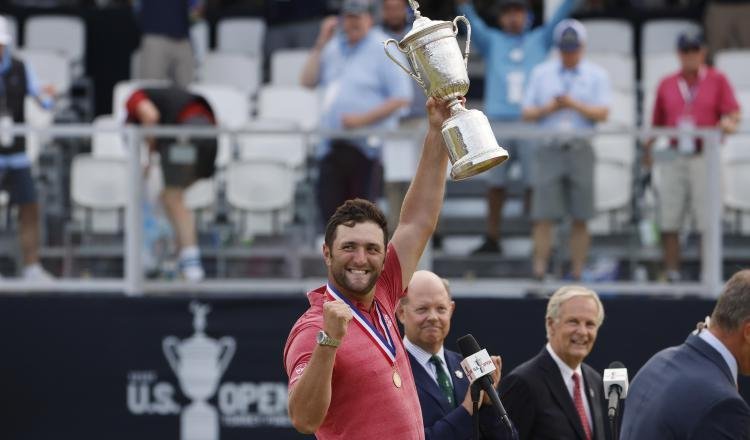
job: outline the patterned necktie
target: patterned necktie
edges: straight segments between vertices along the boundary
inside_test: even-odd
[[[453,394],[453,387],[449,377],[443,367],[443,363],[440,357],[433,355],[429,361],[435,366],[437,374],[437,381],[440,389],[452,407],[455,407],[455,400]]]
[[[591,429],[584,407],[580,377],[577,372],[574,372],[572,377],[574,384],[573,394],[575,407],[578,414],[584,430],[586,436],[586,440],[592,440],[592,434]]]

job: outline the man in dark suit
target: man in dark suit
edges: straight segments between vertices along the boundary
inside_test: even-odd
[[[405,336],[403,342],[408,353],[421,407],[427,440],[467,440],[472,438],[472,416],[473,410],[468,381],[460,365],[462,358],[461,354],[444,349],[443,342],[450,329],[450,322],[455,306],[449,295],[447,282],[431,272],[419,271],[414,273],[407,289],[407,294],[401,301],[396,312],[404,327]],[[482,391],[482,400],[479,414],[481,439],[506,440],[518,440],[515,431],[511,431],[501,422],[489,400]],[[495,386],[500,378],[501,361],[499,357],[492,356],[496,369],[492,376]]]
[[[622,423],[620,440],[675,440],[679,439],[710,440],[750,440],[750,408],[737,391],[737,373],[750,376],[750,270],[744,270],[735,274],[728,282],[718,300],[707,327],[689,336],[684,344],[666,349],[653,356],[641,369],[635,377],[628,392]]]
[[[565,286],[556,291],[549,300],[545,317],[548,343],[537,356],[520,365],[504,378],[500,386],[500,397],[522,440],[605,440],[604,400],[601,375],[582,362],[592,349],[604,317],[603,307],[596,293],[581,286]]]

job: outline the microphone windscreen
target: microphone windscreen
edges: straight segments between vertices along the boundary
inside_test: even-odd
[[[472,334],[468,334],[457,339],[457,343],[461,352],[462,356],[465,358],[482,350],[479,345],[475,339]]]
[[[609,364],[608,369],[625,368],[626,368],[622,362],[618,361],[614,361]]]

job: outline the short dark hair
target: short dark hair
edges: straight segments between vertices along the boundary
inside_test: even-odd
[[[387,234],[387,221],[385,216],[381,210],[373,203],[364,199],[356,198],[347,201],[338,207],[335,212],[328,221],[325,231],[325,244],[330,248],[335,240],[336,230],[339,225],[344,225],[352,228],[356,224],[368,222],[372,222],[378,225],[383,232],[384,245],[385,245]]]
[[[727,331],[733,331],[738,329],[745,321],[750,320],[750,270],[745,269],[734,274],[726,284],[720,296],[712,313],[711,320],[711,324],[716,325],[720,328]]]

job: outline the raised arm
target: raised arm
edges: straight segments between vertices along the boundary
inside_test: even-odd
[[[320,64],[322,51],[326,44],[334,35],[338,22],[338,18],[334,16],[328,16],[321,22],[320,31],[317,40],[312,48],[303,68],[300,78],[300,82],[302,86],[310,88],[316,87],[320,80]]]
[[[456,0],[456,3],[459,13],[467,17],[471,25],[471,44],[477,46],[483,55],[488,53],[492,33],[496,31],[498,35],[504,35],[499,30],[493,29],[485,23],[483,19],[479,15],[471,2],[466,0]]]
[[[544,24],[542,28],[541,28],[545,35],[545,39],[551,46],[553,39],[554,28],[563,20],[569,17],[573,11],[579,4],[580,0],[563,0],[563,1],[548,22]]]
[[[450,115],[447,104],[430,98],[427,102],[427,108],[429,125],[416,173],[407,192],[402,206],[399,223],[391,240],[399,258],[402,275],[402,285],[407,286],[427,242],[435,230],[443,202],[448,157],[441,131],[442,124]]]

